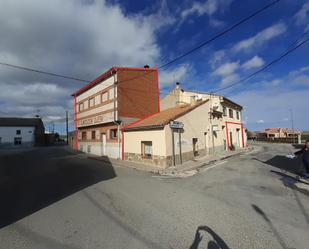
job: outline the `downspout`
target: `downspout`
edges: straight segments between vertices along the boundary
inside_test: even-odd
[[[122,146],[122,160],[125,160],[124,155],[124,145],[125,141],[124,136],[124,128],[122,128],[122,144],[121,142]]]
[[[78,132],[77,121],[78,123],[77,116],[77,110],[76,103],[77,105],[76,100],[76,94],[74,94],[74,117],[75,133],[75,148],[77,152],[78,150]]]
[[[116,96],[118,96],[118,94],[116,94],[116,74],[114,74],[114,85],[113,90],[114,94],[113,94],[114,96],[113,101],[114,117],[113,123],[117,125],[117,135],[118,151],[118,159],[120,159],[120,126],[119,122],[115,121],[119,118],[116,118]],[[118,113],[118,106],[117,108],[117,115]]]
[[[242,135],[242,147],[244,148],[245,147],[244,138],[244,130],[243,123],[241,123]]]
[[[225,122],[226,128],[226,136],[227,146],[227,150],[228,152],[230,147],[229,142],[228,129],[228,124],[229,123]]]

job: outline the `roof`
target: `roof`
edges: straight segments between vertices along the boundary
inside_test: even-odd
[[[154,71],[158,69],[156,68],[139,68],[121,67],[112,67],[104,73],[95,79],[85,86],[73,93],[71,96],[77,96],[89,89],[106,79],[113,75],[114,74],[118,71]]]
[[[211,92],[198,91],[190,90],[182,89],[184,92],[196,94],[205,94],[217,97],[222,97],[224,101],[228,102],[234,105],[239,107],[242,111],[243,107],[242,106],[231,100],[221,95],[215,94]]]
[[[7,117],[0,117],[0,126],[43,126],[43,122],[42,122],[41,118],[25,118]]]
[[[300,133],[300,131],[296,130],[293,131],[292,129],[288,128],[267,128],[263,131],[266,133],[279,133],[280,131],[284,133],[291,133],[295,132],[296,133]]]
[[[209,101],[207,100],[203,101],[200,101],[193,105],[189,104],[179,106],[170,108],[157,113],[143,119],[141,119],[130,124],[125,127],[124,126],[125,131],[130,130],[149,129],[162,128],[166,125],[171,121],[176,119],[186,114],[191,111]]]

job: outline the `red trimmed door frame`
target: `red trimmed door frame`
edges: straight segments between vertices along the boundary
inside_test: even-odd
[[[244,139],[244,127],[243,123],[239,122],[231,122],[225,121],[226,131],[226,135],[227,147],[229,151],[230,149],[229,139],[228,130],[228,124],[240,125],[241,129],[242,139],[242,148],[246,147],[245,146]]]

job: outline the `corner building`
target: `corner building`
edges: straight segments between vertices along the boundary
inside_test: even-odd
[[[101,156],[107,156],[113,158],[122,158],[122,133],[123,127],[127,124],[156,113],[160,111],[160,99],[158,79],[158,70],[155,68],[150,68],[146,66],[142,68],[113,67],[81,89],[72,94],[74,98],[75,146],[79,150],[88,153]]]

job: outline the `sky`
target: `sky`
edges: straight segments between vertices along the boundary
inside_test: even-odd
[[[153,67],[158,67],[194,47],[270,2],[272,0],[202,0],[189,1],[183,0],[65,0],[29,0],[25,1],[9,0],[0,0],[0,62],[8,63],[79,78],[91,81],[113,66],[142,67],[147,64]],[[177,80],[184,89],[210,92],[216,89],[230,85],[262,67],[282,54],[298,39],[304,39],[309,36],[309,2],[302,0],[282,0],[259,15],[201,49],[159,71],[159,80],[162,97],[175,86]],[[293,119],[295,128],[302,130],[309,130],[308,102],[309,98],[309,42],[286,57],[279,63],[249,80],[218,93],[244,106],[243,120],[249,130],[260,130],[270,127],[290,127]],[[69,110],[72,128],[73,102],[71,94],[87,83],[18,70],[0,65],[0,116],[10,116],[33,117],[38,113],[43,119],[47,130],[51,129],[51,121],[55,123],[57,131],[64,133],[64,123],[65,111]]]

